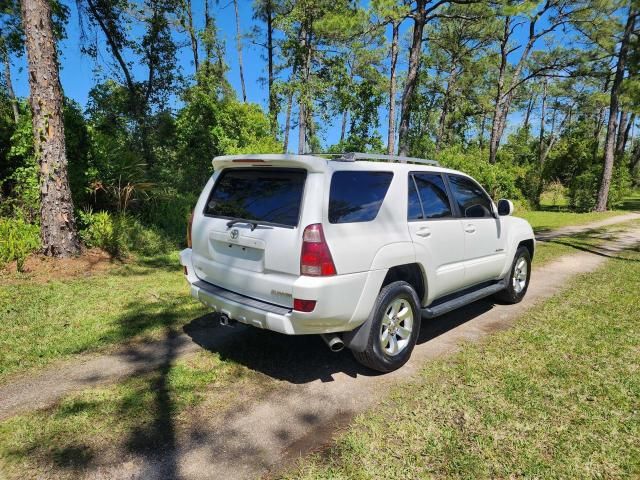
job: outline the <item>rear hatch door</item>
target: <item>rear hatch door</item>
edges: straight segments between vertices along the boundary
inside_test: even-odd
[[[301,232],[300,225],[310,172],[303,168],[295,168],[263,166],[241,166],[223,169],[216,177],[214,185],[207,194],[206,201],[194,224],[193,239],[193,256],[196,275],[203,280],[220,287],[274,304],[291,307],[293,282],[299,275]]]

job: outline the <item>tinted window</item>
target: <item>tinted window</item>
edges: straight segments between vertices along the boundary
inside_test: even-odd
[[[408,220],[416,220],[424,218],[423,214],[422,207],[415,185],[414,180],[412,175],[410,174],[408,178]]]
[[[458,176],[450,175],[449,180],[453,196],[459,207],[462,216],[469,218],[491,217],[491,202],[480,186],[473,181],[467,178]]]
[[[415,173],[414,177],[422,204],[425,218],[430,219],[447,217],[451,217],[452,213],[449,200],[444,182],[440,174],[420,173]]]
[[[243,168],[224,170],[216,182],[205,208],[205,214],[209,215],[250,220],[290,226],[297,226],[301,202],[306,175],[306,170],[280,169],[273,168],[265,169],[256,169]]]
[[[364,222],[373,220],[377,215],[387,192],[393,176],[392,172],[351,171],[340,171],[333,174],[331,182],[329,202],[329,222],[336,223]]]

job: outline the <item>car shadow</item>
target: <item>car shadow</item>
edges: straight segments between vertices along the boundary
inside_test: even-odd
[[[354,378],[358,376],[375,376],[381,374],[359,364],[347,349],[333,354],[318,335],[290,336],[237,323],[230,327],[220,325],[215,315],[207,315],[191,322],[183,327],[184,332],[197,344],[208,351],[219,354],[223,360],[230,360],[273,378],[295,384],[302,384],[319,380],[323,382],[332,382],[334,374],[342,373]],[[482,300],[435,319],[423,320],[417,344],[421,345],[436,340],[442,335],[491,310],[494,304],[488,300]]]

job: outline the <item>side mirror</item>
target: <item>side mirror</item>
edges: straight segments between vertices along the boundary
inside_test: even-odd
[[[513,202],[509,200],[505,199],[500,199],[497,204],[498,214],[501,216],[505,216],[512,215],[514,208]]]

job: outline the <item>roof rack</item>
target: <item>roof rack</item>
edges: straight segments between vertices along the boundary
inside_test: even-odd
[[[333,161],[337,161],[352,162],[358,160],[381,160],[389,162],[412,163],[423,164],[435,166],[439,166],[438,161],[397,155],[388,155],[367,153],[355,152],[347,152],[339,155],[331,154],[329,156],[336,156],[336,158],[332,158]]]

